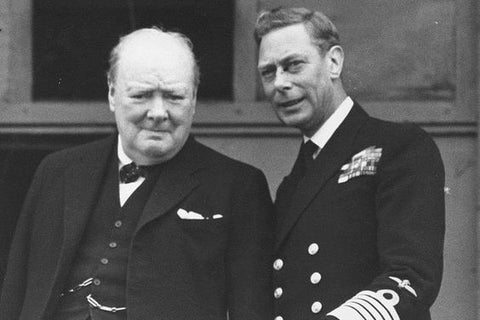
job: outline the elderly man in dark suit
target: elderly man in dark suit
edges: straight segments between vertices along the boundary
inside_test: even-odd
[[[278,221],[276,229],[275,260],[273,264],[275,308],[275,320],[306,319],[377,320],[430,320],[429,308],[438,294],[442,273],[442,258],[444,234],[444,168],[437,148],[431,138],[417,126],[382,121],[371,117],[347,95],[342,86],[341,75],[344,56],[336,29],[330,20],[321,13],[301,8],[280,8],[260,13],[256,26],[256,39],[259,44],[259,58],[258,67],[265,93],[278,117],[284,124],[301,129],[304,142],[292,170],[279,187],[275,204]]]
[[[109,105],[115,116],[118,134],[103,140],[50,155],[39,166],[24,205],[13,242],[0,302],[0,318],[12,320],[55,319],[63,320],[92,319],[170,320],[175,319],[218,319],[247,320],[272,318],[270,266],[273,235],[271,231],[272,205],[265,177],[258,169],[228,158],[199,143],[189,134],[195,109],[199,73],[189,40],[181,34],[152,28],[138,30],[122,38],[111,54],[109,77]]]

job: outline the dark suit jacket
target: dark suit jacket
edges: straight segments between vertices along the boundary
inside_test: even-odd
[[[141,216],[131,244],[127,275],[127,307],[128,319],[226,319],[227,309],[230,319],[269,319],[272,313],[271,296],[272,205],[265,177],[259,170],[226,157],[189,138],[183,149],[164,167]],[[14,238],[0,303],[0,318],[5,319],[49,319],[57,304],[80,242],[109,158],[116,142],[115,136],[107,139],[50,155],[39,166],[25,202]],[[179,208],[211,217],[218,213],[224,218],[203,220],[183,220],[176,214]]]
[[[275,301],[275,313],[286,319],[321,319],[334,309],[343,314],[354,313],[358,318],[347,316],[340,319],[395,319],[395,313],[403,320],[421,320],[430,319],[429,309],[439,290],[442,273],[442,258],[444,234],[444,168],[437,148],[431,138],[417,126],[387,122],[369,117],[356,103],[352,110],[319,154],[313,168],[299,184],[289,203],[290,176],[284,179],[277,193],[276,206],[279,222],[277,226],[275,256],[277,268],[274,272],[274,288],[280,288]],[[372,146],[383,149],[374,175],[362,174],[339,183],[340,175],[348,170],[344,165],[352,162],[353,156]],[[363,302],[372,294],[383,303],[390,299],[388,310],[384,306],[374,305],[379,311],[374,310]],[[341,305],[358,294],[355,300]],[[362,318],[355,309],[361,309]],[[329,315],[326,319],[338,319]]]

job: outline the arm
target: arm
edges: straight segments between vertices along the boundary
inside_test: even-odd
[[[434,143],[427,135],[423,134],[405,147],[402,151],[388,159],[384,163],[380,162],[377,177],[378,184],[376,193],[377,241],[381,272],[368,287],[347,302],[328,314],[327,319],[398,319],[405,320],[426,318],[440,288],[443,264],[443,246],[445,225],[444,186],[444,168],[437,148]]]
[[[264,175],[258,171],[254,171],[253,174],[237,176],[237,186],[235,191],[233,203],[234,203],[226,265],[227,265],[228,298],[229,320],[256,320],[273,319],[273,301],[271,275],[273,237],[273,213],[272,204],[267,184]]]
[[[0,297],[0,313],[2,318],[9,319],[18,319],[21,313],[27,282],[27,272],[31,218],[34,212],[38,196],[41,186],[42,177],[44,169],[44,162],[37,169],[31,185],[27,194],[18,220],[7,263],[7,267]]]

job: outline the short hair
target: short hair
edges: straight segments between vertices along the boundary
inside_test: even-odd
[[[157,26],[154,26],[150,28],[144,28],[136,30],[126,35],[121,37],[117,45],[112,49],[110,53],[109,64],[109,68],[107,74],[108,83],[111,84],[115,83],[120,55],[123,47],[126,42],[131,38],[141,34],[149,33],[155,35],[161,34],[170,36],[177,40],[186,47],[187,54],[191,57],[193,65],[193,83],[195,88],[198,88],[200,81],[200,71],[198,63],[193,51],[193,44],[191,40],[185,35],[179,32],[169,31]]]
[[[313,43],[318,46],[322,54],[332,47],[341,43],[337,29],[330,19],[322,13],[318,11],[314,11],[304,8],[287,8],[279,7],[274,9],[261,11],[256,21],[254,34],[257,44],[260,44],[263,36],[276,29],[296,24],[303,24],[308,32]]]

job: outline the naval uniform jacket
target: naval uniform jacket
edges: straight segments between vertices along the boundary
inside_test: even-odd
[[[226,157],[197,142],[191,136],[180,152],[164,165],[157,182],[144,208],[131,242],[127,272],[126,304],[128,320],[227,319],[227,311],[232,320],[268,319],[272,317],[271,279],[272,225],[272,205],[265,177],[259,170]],[[12,320],[50,319],[57,305],[71,267],[107,166],[108,158],[116,143],[115,136],[106,139],[47,156],[39,166],[24,204],[13,241],[0,302],[0,318]],[[181,209],[203,215],[203,220],[181,219],[178,213]]]
[[[444,169],[437,147],[429,136],[417,126],[383,121],[370,117],[356,102],[349,114],[319,154],[311,168],[295,189],[291,185],[291,174],[283,180],[278,190],[275,204],[277,217],[274,271],[275,316],[279,319],[318,319],[365,320],[381,319],[424,320],[430,319],[429,309],[438,294],[442,275],[444,228]]]

